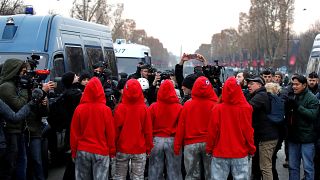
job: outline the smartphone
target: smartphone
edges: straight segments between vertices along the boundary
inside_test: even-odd
[[[198,55],[196,54],[189,54],[186,56],[190,59],[198,59]]]

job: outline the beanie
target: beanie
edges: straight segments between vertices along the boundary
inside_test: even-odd
[[[63,85],[64,85],[65,88],[67,88],[71,87],[74,80],[75,74],[76,73],[69,71],[71,72],[68,72],[64,74],[63,75],[61,80]]]
[[[195,81],[196,81],[196,80],[198,76],[194,75],[196,74],[191,74],[187,76],[186,76],[183,81],[182,83],[182,87],[183,86],[189,89],[192,89],[193,86]]]

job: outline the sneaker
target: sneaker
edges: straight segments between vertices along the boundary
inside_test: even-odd
[[[284,168],[288,168],[289,167],[288,162],[289,161],[285,161],[285,163],[283,165]]]

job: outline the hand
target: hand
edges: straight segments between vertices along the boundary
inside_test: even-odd
[[[53,90],[56,86],[55,82],[51,81],[47,82],[49,83],[43,83],[42,88],[43,91],[48,92],[49,90]]]
[[[183,56],[182,56],[179,64],[182,65],[183,65],[184,62],[189,60],[188,54],[184,53]]]
[[[72,158],[72,162],[75,163],[76,158]]]

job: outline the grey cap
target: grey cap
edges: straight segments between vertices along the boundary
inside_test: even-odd
[[[259,76],[258,76],[251,78],[247,78],[246,80],[248,83],[252,81],[253,82],[257,82],[261,84],[261,85],[265,85],[265,81]]]

